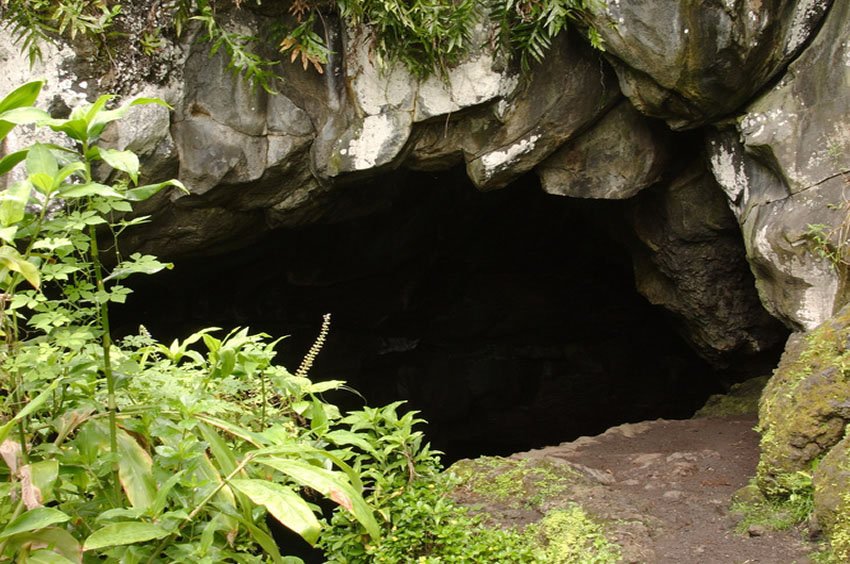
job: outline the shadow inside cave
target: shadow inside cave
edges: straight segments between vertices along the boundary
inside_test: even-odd
[[[177,259],[175,270],[130,282],[136,293],[114,315],[118,333],[133,333],[140,322],[164,342],[207,326],[245,327],[275,335],[292,335],[278,346],[281,361],[293,372],[317,334],[324,313],[333,313],[330,335],[310,374],[317,379],[342,379],[361,394],[336,391],[331,399],[348,409],[405,400],[427,420],[427,439],[450,460],[481,455],[503,455],[598,433],[616,424],[659,418],[685,418],[737,376],[719,372],[693,352],[676,332],[668,314],[636,293],[630,258],[617,233],[623,225],[623,202],[574,200],[545,194],[532,174],[501,190],[483,193],[474,190],[461,169],[439,174],[398,171],[372,183],[339,188],[335,203],[318,224],[277,231],[235,252]]]

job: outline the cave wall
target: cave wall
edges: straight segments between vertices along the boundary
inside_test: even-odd
[[[849,5],[823,0],[624,2],[609,0],[590,16],[607,44],[604,54],[589,48],[577,34],[561,34],[544,61],[525,76],[487,47],[488,32],[483,26],[473,39],[481,46],[443,79],[416,80],[399,67],[376,69],[365,34],[329,20],[339,38],[339,49],[323,76],[283,63],[273,96],[227,72],[222,54],[210,57],[205,44],[191,41],[168,46],[168,70],[128,87],[135,94],[162,96],[175,110],[144,106],[108,135],[113,144],[140,152],[148,180],[176,174],[190,189],[188,196],[173,191],[145,204],[154,220],[127,238],[127,246],[171,258],[213,254],[246,247],[276,229],[339,221],[374,203],[358,202],[347,193],[395,170],[444,171],[461,164],[472,184],[482,191],[503,188],[528,173],[538,174],[544,191],[569,198],[626,199],[635,210],[620,229],[624,244],[632,253],[638,288],[650,301],[666,308],[677,318],[680,331],[704,357],[719,366],[770,347],[785,335],[760,306],[790,329],[811,328],[830,316],[842,302],[845,284],[840,274],[809,248],[804,232],[809,224],[839,225],[850,160],[850,83]],[[91,53],[76,53],[70,46],[50,50],[37,68],[30,71],[17,50],[3,38],[1,86],[6,90],[34,75],[48,77],[48,104],[59,109],[93,97],[108,78],[94,73]],[[230,26],[255,31],[267,16],[244,9],[233,11]],[[651,189],[656,197],[636,200]]]

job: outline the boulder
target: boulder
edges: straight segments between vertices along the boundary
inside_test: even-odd
[[[813,475],[814,487],[814,517],[819,528],[825,530],[830,541],[832,552],[838,561],[850,561],[850,435],[846,435],[842,440],[831,449],[821,461]]]
[[[831,316],[847,299],[843,273],[818,254],[807,237],[812,225],[827,225],[836,245],[841,246],[838,236],[847,217],[845,207],[850,169],[850,66],[834,61],[850,61],[850,47],[846,39],[846,30],[850,22],[850,3],[836,3],[830,11],[816,37],[794,62],[776,86],[749,106],[734,130],[724,126],[707,137],[712,169],[741,225],[748,254],[764,306],[789,326],[798,329],[812,329]]]
[[[785,334],[780,325],[764,311],[759,301],[752,276],[748,270],[737,224],[726,205],[723,194],[701,160],[695,160],[668,184],[644,192],[634,201],[629,216],[638,244],[633,245],[632,254],[637,288],[651,303],[662,306],[677,317],[680,331],[702,356],[718,365],[728,365],[735,353],[753,354],[770,348],[779,342]]]
[[[710,0],[685,0],[669,2],[607,0],[592,12],[588,22],[599,31],[616,69],[622,91],[641,112],[666,120],[675,129],[692,128],[737,110],[779,73],[809,39],[833,1],[829,0]]]
[[[828,452],[844,437],[846,427],[850,420],[850,390],[848,341],[850,337],[850,306],[846,306],[838,314],[810,332],[793,334],[789,339],[779,365],[767,385],[760,401],[758,429],[761,435],[757,480],[760,488],[768,494],[783,494],[794,490],[797,482],[797,472],[811,472],[813,462]]]
[[[492,30],[483,22],[475,28],[470,40],[477,47],[459,64],[440,75],[417,79],[400,63],[386,63],[382,66],[373,55],[373,39],[365,28],[345,28],[344,77],[345,91],[340,102],[342,113],[328,120],[312,152],[313,169],[322,181],[340,179],[363,172],[396,167],[404,157],[414,124],[452,114],[499,99],[512,93],[518,84],[515,74],[505,69],[504,61],[487,46]]]
[[[668,162],[670,154],[666,128],[650,121],[637,112],[629,102],[623,101],[610,111],[590,129],[562,147],[536,167],[543,189],[552,194],[581,198],[626,199],[658,181]]]
[[[571,41],[563,33],[554,42],[543,63],[535,66],[530,76],[506,103],[495,107],[497,120],[474,136],[464,147],[467,172],[473,183],[481,190],[500,188],[532,169],[567,141],[587,128],[608,110],[619,99],[619,93],[609,67],[599,60],[599,55]]]

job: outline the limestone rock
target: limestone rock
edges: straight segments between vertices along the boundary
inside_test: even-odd
[[[534,167],[568,140],[590,125],[616,101],[619,94],[609,69],[598,60],[599,54],[590,53],[571,42],[563,34],[555,41],[543,64],[537,66],[522,89],[502,107],[497,107],[498,126],[481,132],[479,144],[474,141],[464,149],[468,175],[477,187],[484,190],[502,187]]]
[[[667,2],[609,0],[589,18],[605,41],[607,52],[619,62],[615,66],[623,91],[637,108],[648,115],[665,119],[675,129],[690,128],[736,110],[773,77],[794,57],[807,40],[832,2],[828,0],[777,0],[770,2],[758,0],[687,0]]]
[[[850,306],[846,306],[834,317],[806,334],[795,334],[790,337],[779,365],[766,387],[761,399],[759,411],[759,430],[761,434],[761,454],[758,467],[757,480],[762,490],[769,493],[777,493],[793,489],[794,475],[797,471],[810,471],[811,463],[834,447],[844,436],[846,426],[850,421],[850,381],[847,377],[848,350],[847,345],[850,334]]]
[[[628,102],[624,101],[610,111],[588,131],[559,149],[536,168],[543,188],[548,193],[580,198],[626,199],[658,181],[669,158],[666,132],[639,114]]]
[[[811,329],[830,317],[846,298],[842,276],[814,251],[805,237],[810,225],[824,224],[838,230],[846,220],[845,203],[850,167],[850,66],[835,61],[850,61],[850,44],[846,40],[846,30],[850,22],[850,4],[835,2],[816,38],[790,66],[787,73],[775,87],[748,107],[737,126],[737,132],[722,131],[709,137],[710,158],[715,175],[725,191],[740,222],[762,300],[770,312],[796,329]]]
[[[754,353],[766,349],[779,342],[784,332],[775,321],[761,307],[746,262],[738,228],[732,215],[726,207],[722,193],[711,176],[700,161],[695,161],[667,186],[662,189],[644,192],[636,201],[631,214],[631,224],[640,243],[633,252],[637,288],[651,303],[663,306],[679,319],[680,330],[705,358],[721,365],[729,362],[730,354],[735,352]]]
[[[349,174],[397,166],[402,159],[414,124],[458,112],[499,99],[512,93],[517,85],[516,76],[504,68],[504,63],[486,45],[492,30],[482,22],[475,30],[469,41],[479,46],[463,61],[444,75],[417,79],[400,62],[382,67],[374,60],[371,36],[362,28],[345,28],[346,41],[344,81],[347,86],[345,97],[340,103],[345,115],[332,117],[326,124],[312,153],[313,168],[321,179],[337,179]]]

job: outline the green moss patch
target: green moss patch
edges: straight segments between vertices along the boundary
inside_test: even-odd
[[[841,408],[850,397],[850,307],[845,307],[839,314],[804,336],[792,336],[778,367],[764,390],[759,408],[759,425],[761,454],[757,472],[757,481],[761,489],[768,494],[782,496],[792,492],[787,480],[793,481],[797,471],[810,472],[813,464],[843,437],[847,421]]]
[[[568,489],[569,485],[584,478],[566,464],[546,459],[509,459],[497,457],[483,457],[475,460],[462,460],[453,465],[450,470],[460,481],[457,491],[463,497],[469,499],[477,498],[484,503],[494,503],[505,507],[535,509],[541,507],[547,499],[558,497]]]
[[[754,415],[758,414],[759,401],[762,393],[770,377],[762,376],[733,385],[727,394],[717,394],[710,396],[704,406],[696,412],[695,417],[728,417]]]

